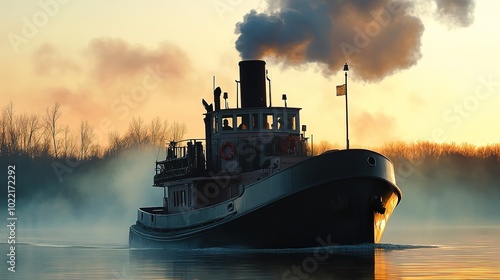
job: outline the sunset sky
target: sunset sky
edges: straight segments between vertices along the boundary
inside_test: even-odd
[[[229,93],[229,105],[234,108],[238,63],[243,57],[265,59],[272,83],[273,105],[282,105],[281,94],[286,92],[289,106],[302,108],[301,123],[307,125],[307,135],[313,134],[316,142],[323,139],[343,146],[345,142],[345,99],[335,96],[335,86],[344,83],[343,63],[347,62],[350,66],[348,85],[351,147],[376,146],[392,141],[466,142],[482,145],[500,142],[500,131],[498,127],[500,100],[500,38],[498,34],[500,1],[424,0],[412,5],[405,1],[326,1],[272,1],[225,0],[217,1],[190,1],[54,0],[24,1],[0,0],[2,23],[0,27],[0,104],[2,108],[12,101],[18,113],[42,113],[56,102],[61,104],[63,122],[76,131],[81,119],[88,120],[95,128],[100,141],[106,142],[108,132],[115,129],[123,132],[133,117],[141,117],[147,121],[157,116],[170,121],[185,122],[188,126],[187,137],[204,138],[202,115],[205,111],[201,103],[202,97],[212,103],[212,77],[216,76],[217,85]]]

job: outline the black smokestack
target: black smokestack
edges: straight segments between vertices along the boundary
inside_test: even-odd
[[[400,70],[412,67],[421,57],[421,38],[424,31],[424,25],[418,15],[429,13],[425,10],[431,9],[438,19],[454,26],[466,26],[473,21],[474,0],[427,0],[423,1],[395,0],[352,0],[348,1],[336,0],[327,1],[323,0],[281,0],[269,2],[268,12],[260,13],[253,10],[244,16],[243,22],[237,23],[235,32],[240,35],[236,41],[236,47],[243,59],[260,59],[271,56],[283,61],[285,65],[297,66],[308,63],[316,63],[324,67],[326,76],[342,70],[345,61],[356,71],[353,77],[368,81],[377,81]]]
[[[240,74],[241,102],[241,108],[266,107],[266,82],[265,65],[265,61],[259,60],[247,60],[239,62]]]

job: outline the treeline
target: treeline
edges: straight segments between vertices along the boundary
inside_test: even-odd
[[[478,146],[468,143],[461,143],[459,144],[454,142],[448,143],[438,143],[427,141],[407,142],[397,141],[395,142],[390,142],[378,147],[360,147],[374,150],[379,152],[390,158],[398,159],[417,160],[428,158],[433,158],[438,159],[444,157],[459,157],[473,159],[489,159],[500,160],[500,143]],[[334,149],[345,149],[345,147],[325,140],[322,140],[317,143],[315,142],[310,146],[310,150],[313,155],[318,155],[326,151]]]
[[[500,143],[486,145],[484,146],[478,146],[467,143],[458,144],[453,142],[451,143],[436,143],[428,141],[419,141],[414,143],[400,142],[391,142],[374,149],[391,158],[403,158],[411,160],[417,160],[427,158],[433,158],[438,159],[442,157],[459,157],[473,159],[480,159],[485,160],[489,159],[500,160]]]
[[[150,146],[164,146],[167,141],[176,141],[182,139],[187,131],[187,127],[185,123],[174,122],[170,124],[167,120],[162,120],[158,117],[148,122],[139,117],[133,118],[129,124],[127,131],[123,134],[115,130],[107,133],[107,143],[98,142],[96,130],[86,120],[82,120],[77,128],[72,128],[67,124],[63,124],[60,104],[56,103],[46,109],[43,115],[21,113],[17,113],[13,102],[1,109],[0,122],[0,156],[7,157],[52,158],[59,159],[69,158],[83,161],[116,155],[125,150],[132,148],[138,148]]]

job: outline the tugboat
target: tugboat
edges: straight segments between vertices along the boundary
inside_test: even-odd
[[[392,161],[377,152],[363,149],[332,150],[316,156],[311,155],[299,115],[301,108],[281,107],[267,106],[266,77],[265,60],[246,60],[239,63],[240,75],[239,86],[241,106],[237,103],[236,108],[227,108],[227,93],[223,93],[226,107],[221,109],[221,90],[218,86],[214,91],[214,105],[202,100],[206,111],[204,115],[205,139],[192,139],[168,143],[165,160],[157,161],[153,187],[163,188],[163,205],[155,207],[142,207],[138,209],[136,223],[130,227],[129,238],[130,247],[175,248],[182,249],[220,247],[227,248],[302,248],[338,244],[378,243],[391,214],[400,201],[402,194],[396,184]]]

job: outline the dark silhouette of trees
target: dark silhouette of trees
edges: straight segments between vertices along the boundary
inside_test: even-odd
[[[41,127],[39,121],[39,117],[33,114],[31,115],[23,114],[18,117],[18,128],[20,143],[20,151],[26,154],[32,154],[34,151],[36,146],[39,145],[42,133],[40,133]]]
[[[40,117],[34,114],[30,115],[26,114],[16,115],[14,106],[11,102],[1,110],[0,121],[0,155],[11,155],[26,154],[33,157],[42,155],[43,151],[43,128],[40,122]]]
[[[127,148],[127,146],[124,139],[121,138],[119,134],[116,130],[115,130],[108,132],[108,141],[109,145],[107,151],[106,151],[104,156],[106,157],[111,156],[118,155],[119,153]]]
[[[17,113],[15,105],[11,102],[4,107],[0,109],[0,155],[8,157],[22,155],[31,158],[50,158],[61,159],[70,158],[82,161],[116,155],[130,148],[142,149],[153,146],[158,147],[164,147],[168,142],[182,140],[187,131],[187,124],[174,121],[170,123],[157,117],[148,122],[140,117],[133,118],[129,124],[128,129],[122,134],[116,130],[108,132],[108,143],[97,143],[95,129],[85,120],[80,121],[79,130],[72,130],[68,124],[62,124],[61,104],[57,103],[47,108],[42,116],[34,114]],[[399,142],[390,142],[380,147],[370,147],[393,159],[399,158],[411,160],[430,158],[450,157],[468,159],[487,159],[493,161],[500,161],[500,143],[477,147],[467,143],[435,143],[427,141],[420,141],[415,143]],[[323,140],[314,143],[314,156],[331,149],[343,149],[343,147]]]
[[[151,121],[149,126],[148,129],[149,141],[152,145],[159,146],[163,145],[165,143],[169,136],[171,129],[168,124],[168,122],[166,119],[162,124],[162,122],[158,116]],[[181,137],[184,137],[185,131],[184,132]]]
[[[166,138],[169,139],[170,141],[174,141],[176,142],[182,140],[182,139],[187,131],[187,125],[184,123],[174,122],[171,127],[171,131],[170,138]]]
[[[46,131],[48,132],[51,138],[54,158],[58,158],[59,154],[59,143],[58,136],[62,131],[59,125],[58,121],[61,116],[60,108],[60,104],[56,102],[51,108],[46,108],[46,113],[44,117],[44,123]]]
[[[14,154],[19,151],[19,135],[18,131],[20,126],[16,124],[14,120],[14,107],[11,101],[2,111],[2,150],[7,151],[10,155],[10,153]]]
[[[165,147],[167,141],[182,139],[187,131],[187,124],[175,122],[170,126],[168,120],[162,120],[158,117],[152,119],[149,123],[140,117],[132,118],[128,128],[122,136],[118,131],[112,131],[108,133],[108,143],[97,143],[95,130],[87,120],[82,120],[77,130],[72,130],[68,124],[61,123],[62,117],[61,106],[58,102],[47,108],[41,117],[35,114],[17,114],[12,101],[1,110],[0,119],[0,155],[8,157],[22,155],[33,159],[38,158],[69,159],[83,161],[116,155],[128,149],[144,149],[150,147]]]
[[[90,150],[92,143],[93,145],[94,132],[94,128],[89,125],[88,121],[84,121],[82,120],[80,124],[80,149],[79,154],[80,152],[79,159],[82,160],[86,160],[90,155]]]
[[[127,133],[129,137],[129,140],[132,146],[140,147],[146,145],[148,141],[147,129],[142,118],[138,117],[136,118],[134,117],[129,125],[128,131]]]
[[[326,141],[328,140],[320,140],[319,143],[312,143],[313,147],[312,147],[308,150],[314,154],[311,155],[318,155],[323,153],[329,150],[336,149],[342,149],[336,144],[331,144],[333,143]]]
[[[75,136],[71,130],[70,131],[69,125],[65,125],[62,129],[62,138],[60,141],[60,150],[61,158],[66,158],[73,157],[76,153],[77,150],[76,143],[77,145]]]

